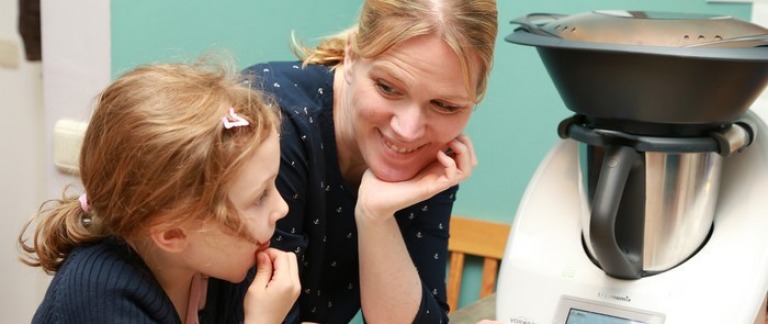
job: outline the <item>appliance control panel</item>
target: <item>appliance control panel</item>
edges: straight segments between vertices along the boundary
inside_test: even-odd
[[[663,324],[665,320],[664,314],[610,304],[569,296],[562,296],[555,314],[554,323],[575,324],[592,324],[596,323],[605,324]]]

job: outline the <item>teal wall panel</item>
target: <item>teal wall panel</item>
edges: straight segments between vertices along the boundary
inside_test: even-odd
[[[743,3],[709,3],[705,0],[555,0],[516,1],[499,0],[499,35],[495,62],[486,98],[476,109],[467,130],[476,148],[480,163],[470,179],[463,184],[455,208],[456,213],[495,221],[511,223],[526,186],[538,164],[557,139],[556,124],[570,114],[561,101],[534,48],[507,43],[502,40],[515,28],[507,22],[517,17],[533,12],[572,14],[592,10],[644,10],[728,14],[748,21],[752,5]],[[259,61],[293,59],[290,49],[292,31],[307,44],[314,44],[319,37],[341,31],[354,22],[361,2],[346,0],[258,0],[231,0],[219,1],[189,0],[111,0],[112,75],[116,76],[137,64],[160,61],[189,60],[206,51],[223,47],[236,55],[240,68]],[[479,275],[476,261],[464,275],[472,276],[462,294],[460,304],[464,305],[473,300],[477,294],[479,282],[473,278]]]
[[[346,29],[354,22],[360,6],[358,1],[330,0],[317,1],[301,0],[233,0],[217,1],[195,0],[113,0],[111,4],[112,20],[112,75],[116,76],[137,64],[157,61],[190,60],[204,51],[221,48],[226,49],[236,55],[239,63],[242,67],[265,60],[293,59],[290,49],[292,30],[304,43],[313,44],[319,37]]]

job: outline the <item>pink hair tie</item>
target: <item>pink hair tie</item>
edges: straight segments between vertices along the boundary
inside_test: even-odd
[[[87,213],[90,212],[90,207],[88,204],[87,197],[85,193],[84,193],[80,195],[78,199],[80,203],[82,210]]]

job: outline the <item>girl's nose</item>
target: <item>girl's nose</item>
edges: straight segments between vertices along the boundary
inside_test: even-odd
[[[278,206],[277,206],[275,214],[278,218],[274,221],[284,218],[289,210],[289,208],[287,204],[284,199],[280,196],[280,194],[275,195],[277,196],[278,202],[277,201]]]

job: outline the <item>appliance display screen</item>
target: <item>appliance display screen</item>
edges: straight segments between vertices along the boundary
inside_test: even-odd
[[[634,320],[626,318],[577,309],[571,308],[568,314],[565,324],[648,324],[648,322]]]
[[[571,296],[563,295],[556,310],[553,323],[564,324],[664,324],[666,318],[665,314],[632,307],[628,307],[628,305],[619,305],[593,300]]]

